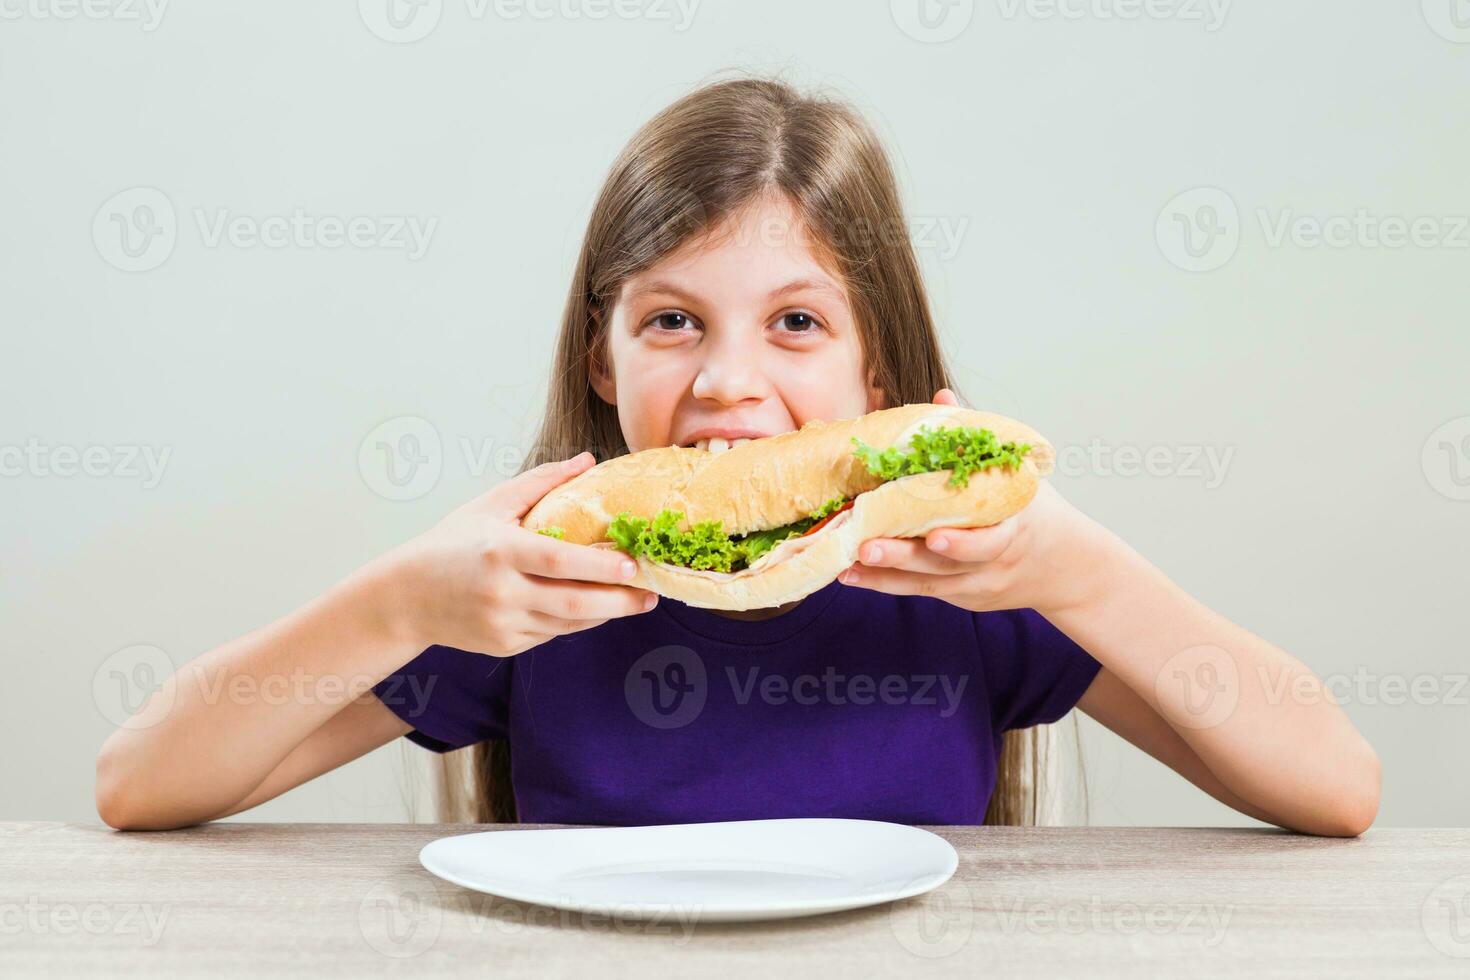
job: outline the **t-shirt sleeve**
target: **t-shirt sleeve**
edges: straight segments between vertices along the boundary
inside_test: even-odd
[[[973,614],[985,672],[995,733],[1056,722],[1070,711],[1086,692],[1102,665],[1072,639],[1031,608]]]
[[[490,739],[507,737],[512,658],[494,657],[443,646],[431,646],[373,687],[373,692],[383,704],[414,729],[405,736],[417,744],[437,752],[445,752]]]

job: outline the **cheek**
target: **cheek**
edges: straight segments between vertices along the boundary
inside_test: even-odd
[[[773,357],[768,360],[767,376],[780,392],[792,415],[798,422],[812,419],[851,418],[867,413],[867,393],[860,353],[847,345],[830,344],[817,351],[806,352],[802,357]]]
[[[617,405],[620,427],[631,451],[667,446],[672,440],[671,423],[682,396],[693,384],[692,369],[687,359],[671,356],[672,352],[640,350],[636,345],[629,345],[628,349],[615,352],[614,357],[621,355],[617,371]]]

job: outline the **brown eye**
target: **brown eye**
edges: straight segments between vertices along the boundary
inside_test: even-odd
[[[794,311],[783,316],[781,323],[787,327],[790,332],[799,333],[809,332],[816,325],[813,317],[808,314]]]
[[[682,328],[688,321],[688,317],[681,313],[673,312],[669,312],[658,315],[655,319],[655,323],[658,327],[667,329],[672,332],[676,332]]]

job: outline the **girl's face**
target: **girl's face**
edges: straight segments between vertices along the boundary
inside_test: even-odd
[[[864,353],[845,291],[807,245],[808,235],[784,196],[760,199],[624,284],[606,324],[607,364],[593,363],[591,381],[599,396],[617,408],[624,439],[631,451],[674,445],[688,446],[712,436],[728,439],[779,434],[815,419],[852,418],[883,407],[883,393],[867,384]]]

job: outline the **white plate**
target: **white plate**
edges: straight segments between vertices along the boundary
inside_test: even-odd
[[[494,831],[443,838],[424,846],[419,861],[433,874],[464,887],[508,898],[567,910],[636,918],[676,916],[685,921],[735,921],[809,915],[867,906],[924,893],[946,882],[957,868],[957,853],[948,842],[930,832],[906,825],[858,819],[792,818],[648,826]]]

